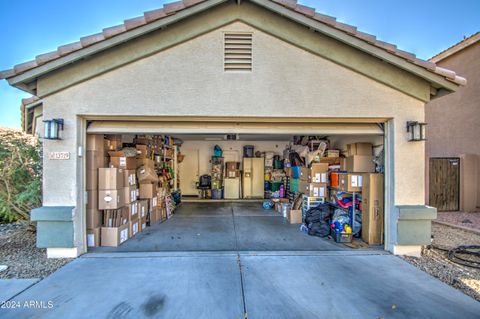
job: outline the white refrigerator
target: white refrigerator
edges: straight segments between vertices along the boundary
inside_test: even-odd
[[[243,176],[242,180],[243,194],[243,198],[247,199],[250,198],[257,198],[264,199],[264,158],[243,158]]]

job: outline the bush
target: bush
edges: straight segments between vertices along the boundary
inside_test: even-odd
[[[7,223],[22,220],[29,220],[30,210],[41,205],[42,166],[41,144],[36,137],[25,134],[19,130],[0,128],[0,223]]]

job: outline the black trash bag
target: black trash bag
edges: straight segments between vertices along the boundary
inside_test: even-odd
[[[289,156],[289,160],[291,164],[291,166],[304,166],[305,164],[304,160],[303,160],[297,152],[290,152]]]
[[[305,223],[308,229],[308,234],[312,236],[325,237],[330,234],[330,229],[329,220],[331,216],[331,210],[330,205],[322,204],[310,209],[306,212]]]

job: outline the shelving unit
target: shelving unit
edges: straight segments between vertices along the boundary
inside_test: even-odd
[[[337,209],[339,209],[346,210],[349,214],[350,220],[350,224],[353,230],[353,228],[355,217],[355,211],[358,209],[355,209],[357,197],[359,192],[353,192],[341,190],[329,186],[328,188],[335,191],[340,192],[351,194],[352,194],[352,209],[343,207],[335,203],[328,202],[329,205]],[[361,213],[361,210],[357,210],[360,211]]]
[[[320,204],[324,204],[325,202],[325,197],[309,197],[305,195],[302,195],[302,211],[304,215],[310,208],[311,208]]]

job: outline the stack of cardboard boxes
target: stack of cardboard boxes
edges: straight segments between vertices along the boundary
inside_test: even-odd
[[[292,192],[298,192],[303,194],[309,197],[326,198],[328,195],[328,171],[329,163],[312,163],[310,168],[304,167],[292,167],[291,170],[287,170],[287,174],[291,174],[290,186]]]
[[[375,173],[375,166],[373,152],[373,145],[370,143],[354,143],[347,145],[347,158],[342,158],[341,167],[341,171],[346,171],[343,173],[338,173],[338,185],[337,182],[337,176],[332,177],[332,185],[338,188],[339,190],[347,192],[362,192],[363,176],[366,173]]]
[[[103,135],[88,135],[86,150],[86,180],[87,202],[86,208],[87,240],[87,245],[90,247],[95,247],[100,246],[100,235],[102,223],[102,214],[98,206],[98,169],[108,166],[108,160],[107,156],[108,146],[105,144]]]

